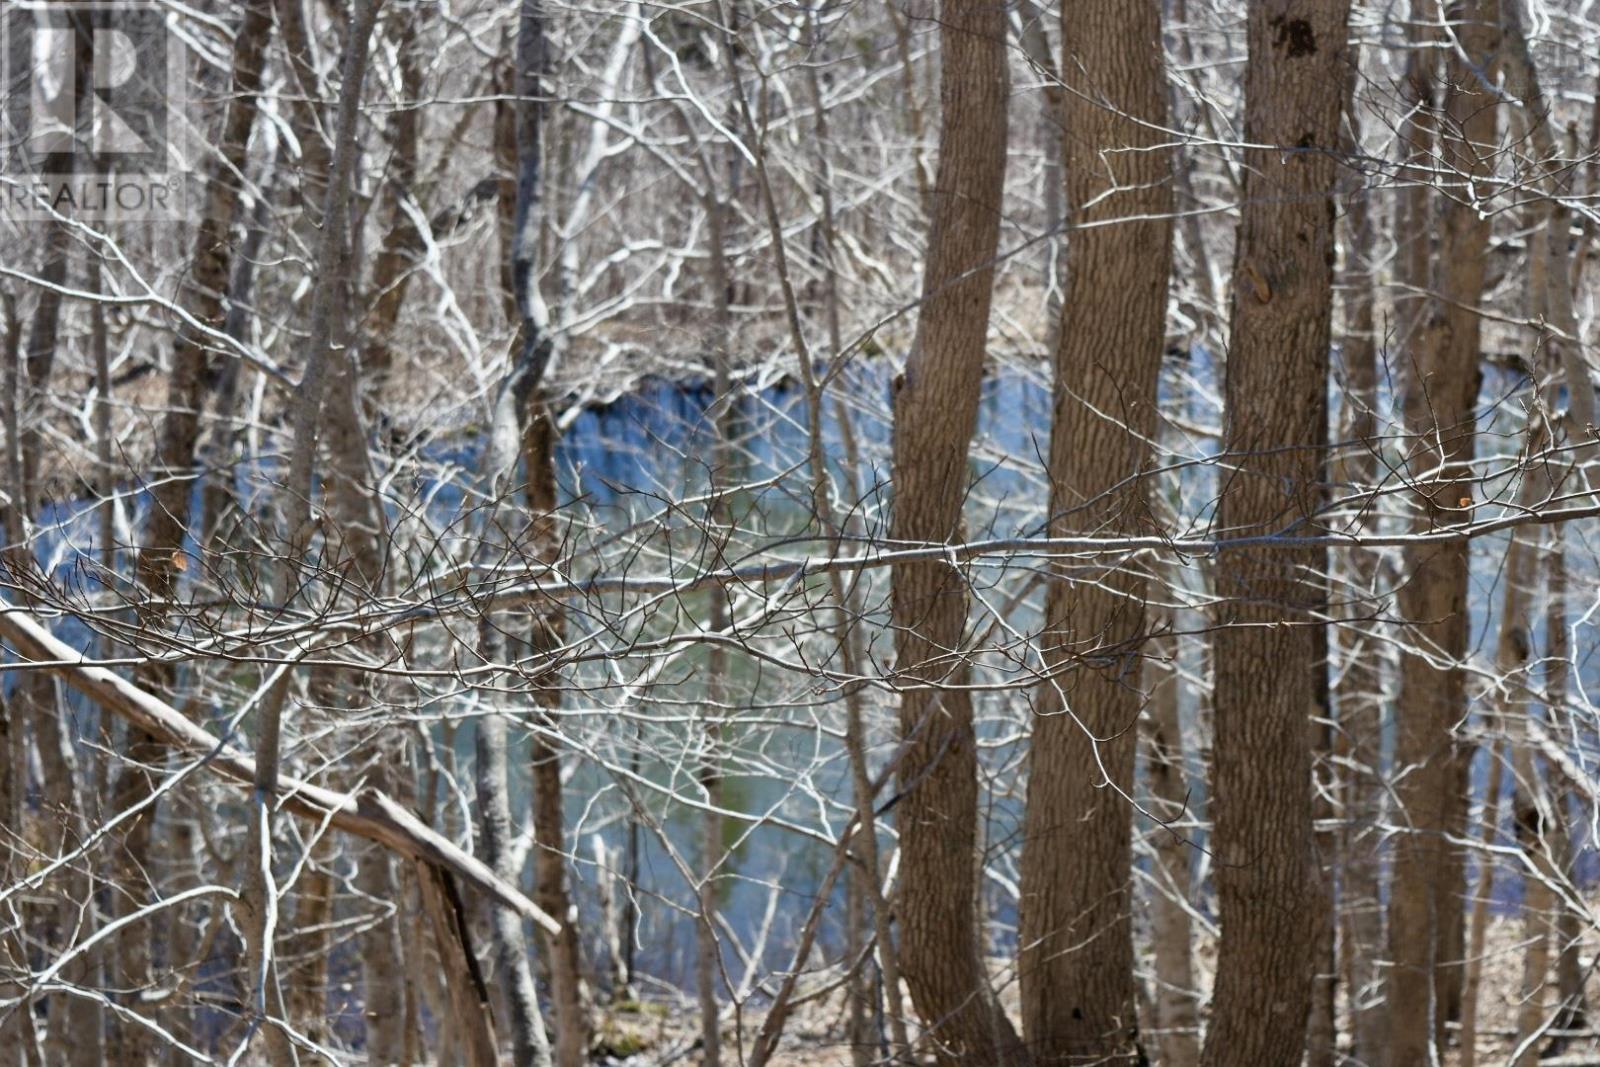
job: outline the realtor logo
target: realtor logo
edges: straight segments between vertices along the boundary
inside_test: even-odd
[[[47,219],[62,215],[83,219],[167,219],[182,212],[183,159],[173,135],[183,120],[181,47],[169,31],[166,12],[152,0],[61,2],[57,0],[6,0],[0,19],[0,71],[4,105],[0,109],[0,213],[15,219]]]

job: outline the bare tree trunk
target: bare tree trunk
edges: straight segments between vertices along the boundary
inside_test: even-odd
[[[372,402],[386,387],[393,364],[394,333],[407,292],[415,263],[424,251],[424,238],[414,218],[425,210],[424,191],[418,184],[418,158],[422,124],[422,95],[423,62],[418,53],[417,35],[422,12],[400,6],[394,46],[399,69],[401,101],[389,120],[389,136],[392,147],[386,191],[387,213],[386,233],[373,265],[370,304],[366,323],[368,339],[362,354],[363,375],[369,390],[367,410],[370,417],[381,418],[381,406]]]
[[[555,1051],[557,1067],[578,1067],[587,1062],[590,1030],[588,999],[584,983],[576,914],[567,886],[567,854],[558,723],[548,712],[531,738],[530,757],[533,784],[536,902],[563,924],[559,933],[547,935],[557,1027]],[[527,495],[532,521],[533,550],[542,564],[555,564],[561,543],[555,517],[558,504],[554,449],[559,435],[552,415],[542,408],[525,414],[523,445],[529,479]],[[559,602],[551,601],[535,621],[532,645],[535,656],[549,655],[561,646],[564,622]],[[560,706],[559,678],[553,672],[536,680],[535,700],[548,711]]]
[[[1537,154],[1545,196],[1543,236],[1530,244],[1530,284],[1538,287],[1533,300],[1551,329],[1541,330],[1541,346],[1548,350],[1566,378],[1568,401],[1567,434],[1580,464],[1594,458],[1596,433],[1595,380],[1584,354],[1573,300],[1595,228],[1586,218],[1575,261],[1569,260],[1569,207],[1556,195],[1567,178],[1554,135],[1551,108],[1542,88],[1526,34],[1521,0],[1502,0],[1501,13],[1507,86],[1524,106],[1523,119]],[[1548,705],[1554,727],[1565,716],[1568,649],[1565,602],[1566,577],[1561,526],[1552,527],[1546,627],[1550,658]],[[1579,919],[1564,903],[1556,924],[1558,987],[1563,1003],[1557,1024],[1576,1029],[1584,1017],[1583,977],[1577,960]],[[1564,790],[1554,794],[1554,820],[1548,832],[1559,842],[1554,862],[1561,867],[1571,846]],[[1596,97],[1590,141],[1600,136],[1600,99]],[[1590,479],[1579,469],[1580,484],[1587,485]]]
[[[26,548],[32,509],[24,417],[28,367],[23,356],[23,327],[12,293],[3,293],[6,333],[5,341],[4,422],[7,445],[5,490],[14,504],[3,511],[5,548],[0,557],[7,580],[20,585],[33,567]],[[29,725],[37,680],[25,677],[12,698],[0,687],[0,755],[5,761],[0,782],[0,830],[5,834],[0,843],[0,872],[8,884],[30,864],[27,817]],[[32,1066],[40,1062],[41,1052],[31,1004],[27,1001],[25,976],[31,972],[31,954],[24,936],[26,925],[11,919],[0,943],[0,974],[8,978],[0,986],[7,999],[17,996],[19,1003],[0,1014],[0,1051],[5,1067]]]
[[[1334,149],[1339,143],[1340,93],[1327,91],[1345,77],[1347,1],[1272,0],[1249,7],[1244,142],[1246,171],[1233,286],[1231,342],[1227,365],[1225,449],[1233,465],[1220,502],[1221,528],[1232,534],[1268,534],[1301,527],[1321,503],[1321,456],[1332,299]],[[1298,1065],[1304,1053],[1313,966],[1315,886],[1308,711],[1315,705],[1315,643],[1310,627],[1326,611],[1318,551],[1252,553],[1247,548],[1218,556],[1214,770],[1215,852],[1222,933],[1211,1023],[1201,1056],[1206,1067]]]
[[[1533,546],[1527,533],[1513,536],[1505,568],[1501,631],[1495,664],[1505,687],[1503,718],[1512,734],[1512,763],[1514,774],[1514,817],[1517,841],[1527,857],[1522,871],[1523,899],[1522,903],[1524,954],[1516,1030],[1517,1053],[1511,1058],[1512,1067],[1532,1067],[1538,1057],[1537,1033],[1544,1022],[1550,958],[1550,918],[1554,901],[1550,880],[1555,876],[1546,837],[1545,799],[1533,749],[1529,740],[1528,720],[1534,713],[1531,703],[1520,693],[1532,648],[1532,629],[1527,604],[1538,567]],[[1528,439],[1530,464],[1543,435],[1531,432]],[[1531,471],[1524,475],[1524,485],[1532,485],[1535,479]],[[1535,493],[1518,494],[1536,501]]]
[[[553,460],[554,426],[540,409],[540,384],[555,346],[546,306],[539,290],[539,228],[543,216],[542,127],[542,81],[545,59],[545,16],[540,0],[521,0],[514,61],[515,103],[496,114],[496,149],[501,165],[514,164],[514,201],[502,184],[501,229],[507,256],[502,274],[507,305],[517,326],[510,369],[497,394],[486,463],[488,499],[493,501],[482,548],[487,560],[502,559],[512,546],[494,547],[488,535],[520,527],[509,515],[502,518],[519,454],[525,458],[534,555],[546,564],[554,560],[553,515],[556,504]],[[536,890],[541,907],[559,919],[563,931],[549,940],[550,974],[555,1002],[558,1063],[567,1067],[586,1055],[587,1035],[576,943],[565,885],[566,846],[559,762],[549,736],[535,735],[530,756],[533,785]],[[508,993],[516,1063],[551,1064],[551,1051],[525,951],[521,922],[509,909],[498,908],[494,920],[497,954],[512,983]],[[505,719],[497,713],[482,720],[478,728],[478,792],[485,845],[510,877],[510,828]],[[534,619],[533,652],[548,651],[560,644],[559,606],[542,604]],[[492,618],[484,618],[479,647],[486,662],[504,661],[505,638]],[[534,678],[537,701],[547,707],[559,698],[559,691],[545,692],[550,676]],[[553,735],[554,723],[544,714],[540,729]]]
[[[327,994],[327,948],[330,942],[329,927],[334,917],[334,879],[330,866],[337,860],[337,838],[325,834],[313,847],[309,863],[298,884],[294,913],[296,948],[302,948],[309,962],[296,977],[288,995],[287,1011],[295,1030],[322,1044],[328,1039],[331,1022]]]
[[[700,774],[707,807],[701,817],[699,911],[696,924],[696,990],[700,1015],[702,1067],[718,1067],[721,1061],[720,1004],[716,988],[724,970],[715,922],[719,906],[717,873],[724,860],[720,756],[721,722],[726,695],[727,654],[722,644],[714,644],[708,652],[708,699],[705,764]],[[729,524],[728,507],[720,485],[731,476],[732,455],[729,441],[733,399],[730,382],[733,337],[731,312],[732,286],[727,255],[728,192],[719,194],[717,178],[702,156],[702,172],[709,190],[705,198],[711,254],[710,284],[714,316],[712,348],[714,394],[712,399],[714,440],[710,472],[712,500],[709,510],[709,536],[716,537]],[[712,589],[707,621],[713,632],[722,632],[729,624],[730,608],[725,588]]]
[[[1180,1067],[1198,1062],[1200,1047],[1198,996],[1194,974],[1191,923],[1188,902],[1191,893],[1190,840],[1177,827],[1156,827],[1153,842],[1156,864],[1152,874],[1158,885],[1152,896],[1152,942],[1156,987],[1154,996],[1157,1062],[1165,1067]],[[1144,673],[1150,712],[1144,719],[1146,772],[1152,796],[1152,814],[1171,823],[1188,816],[1191,792],[1184,766],[1184,753],[1179,704],[1178,642],[1170,637],[1154,638]]]
[[[1545,272],[1545,283],[1538,285],[1538,298],[1544,302],[1544,319],[1554,328],[1541,334],[1568,382],[1570,441],[1581,444],[1579,459],[1592,459],[1596,449],[1595,379],[1582,352],[1572,297],[1572,273],[1569,210],[1559,194],[1566,168],[1552,125],[1550,103],[1541,85],[1527,38],[1522,7],[1525,0],[1500,0],[1501,21],[1484,33],[1486,39],[1498,45],[1505,76],[1505,87],[1522,103],[1521,117],[1537,156],[1543,195],[1544,228],[1548,236],[1540,263],[1530,251],[1530,272]]]
[[[922,104],[922,96],[918,89],[914,58],[911,47],[912,41],[908,14],[899,7],[903,0],[890,0],[884,7],[894,27],[898,63],[905,106],[904,116],[912,147],[912,165],[920,202],[925,214],[931,218],[934,211],[934,187],[929,175],[924,152],[927,125]]]
[[[1555,901],[1550,879],[1554,874],[1544,833],[1545,823],[1539,778],[1533,749],[1525,742],[1513,746],[1513,763],[1517,779],[1514,814],[1518,842],[1528,856],[1523,874],[1523,963],[1516,1017],[1516,1050],[1508,1067],[1534,1067],[1539,1058],[1539,1036],[1547,1020],[1546,1002],[1550,991],[1549,972],[1551,956],[1551,916]]]
[[[1049,13],[1046,5],[1028,0],[1019,9],[1019,43],[1028,61],[1042,79],[1040,120],[1038,126],[1038,137],[1043,157],[1041,168],[1044,232],[1040,253],[1042,282],[1045,293],[1045,316],[1048,324],[1047,349],[1052,352],[1057,351],[1063,289],[1066,242],[1063,230],[1066,143],[1064,97],[1066,91],[1046,26]]]
[[[1334,696],[1345,765],[1342,801],[1345,810],[1340,844],[1340,968],[1349,1004],[1352,1056],[1359,1062],[1376,1063],[1382,1052],[1384,1015],[1377,993],[1382,977],[1376,962],[1384,949],[1383,902],[1377,844],[1383,797],[1381,773],[1384,688],[1382,654],[1372,619],[1381,554],[1366,548],[1349,551],[1343,564],[1348,616],[1337,631],[1339,660]],[[1362,493],[1377,482],[1379,441],[1375,441],[1378,374],[1371,259],[1374,253],[1374,226],[1366,188],[1353,187],[1347,204],[1344,275],[1344,334],[1340,348],[1343,391],[1338,480],[1346,493]],[[1353,56],[1345,102],[1346,148],[1353,154],[1360,151],[1359,116],[1354,96],[1359,79]],[[1351,525],[1363,531],[1377,527],[1376,502],[1363,501]]]
[[[47,413],[60,337],[62,299],[60,289],[68,275],[71,230],[66,222],[49,223],[39,276],[48,286],[40,289],[28,332],[23,367],[27,378],[19,396],[20,418],[13,431],[20,440],[20,481],[12,487],[19,534],[7,550],[6,569],[15,572],[14,582],[24,583],[38,569],[26,528],[34,521],[43,500],[40,476],[44,438],[40,429]],[[11,695],[10,704],[20,723],[29,723],[38,765],[40,798],[31,834],[24,818],[17,830],[46,856],[60,854],[82,826],[71,716],[58,698],[55,680],[41,673],[23,674]],[[20,911],[37,951],[52,953],[66,949],[71,913],[61,900],[43,900],[24,905]],[[45,1056],[54,1061],[66,1055],[69,1030],[66,1015],[76,998],[58,996],[47,1001]],[[80,15],[73,18],[78,44],[74,77],[81,77],[89,59],[83,50],[87,39]]]
[[[941,149],[931,201],[933,211],[916,337],[903,376],[897,380],[894,419],[894,507],[890,536],[899,542],[935,544],[958,538],[983,368],[1005,169],[1008,82],[1004,8],[987,0],[947,0],[941,5],[940,34],[943,49]],[[977,750],[970,693],[962,688],[971,670],[960,651],[968,604],[963,575],[943,562],[894,566],[892,608],[898,670],[906,685],[899,715],[906,748],[899,770],[901,966],[941,1063],[976,1065],[1022,1062],[1026,1054],[990,989],[975,917],[978,887],[973,875],[978,815]]]
[[[1497,740],[1489,753],[1490,764],[1484,799],[1481,836],[1485,847],[1481,855],[1478,883],[1472,899],[1463,984],[1459,1067],[1475,1067],[1476,1062],[1480,988],[1483,970],[1489,912],[1495,881],[1495,856],[1491,849],[1496,844],[1502,817],[1503,776],[1506,759],[1503,741]]]
[[[1164,148],[1167,117],[1159,5],[1152,0],[1097,0],[1063,6],[1063,116],[1067,203],[1074,229],[1058,347],[1049,463],[1051,534],[1130,532],[1148,527],[1147,490],[1137,476],[1147,464],[1155,425],[1172,244],[1171,152]],[[1048,587],[1041,655],[1049,677],[1037,693],[1020,875],[1019,960],[1025,1037],[1038,1062],[1131,1063],[1141,1058],[1135,1003],[1130,886],[1132,813],[1125,799],[1132,788],[1143,656],[1145,575],[1134,561],[1114,556],[1085,574],[1057,574]]]
[[[551,331],[545,304],[539,292],[540,264],[539,253],[545,183],[542,167],[543,98],[546,64],[546,18],[542,0],[521,0],[516,49],[517,106],[513,123],[518,173],[511,256],[511,276],[519,326],[512,350],[517,362],[507,386],[517,394],[520,447],[525,460],[533,555],[541,564],[554,565],[561,545],[555,515],[558,505],[554,449],[559,435],[540,391],[541,379],[561,339]],[[537,903],[562,923],[559,933],[546,936],[556,1028],[555,1061],[558,1067],[580,1067],[587,1059],[590,1023],[574,909],[567,886],[567,855],[558,724],[549,711],[559,707],[561,696],[554,671],[534,679],[536,702],[545,710],[530,745],[535,839],[534,865]],[[561,645],[564,621],[559,600],[541,604],[533,622],[531,649],[536,658],[553,652]]]
[[[146,599],[139,604],[139,624],[151,628],[160,627],[178,591],[177,573],[185,561],[194,465],[209,361],[207,342],[194,331],[179,329],[168,379],[166,412],[157,444],[150,510],[135,570]],[[242,170],[257,108],[264,52],[271,27],[269,0],[247,0],[235,37],[230,93],[218,141],[220,152],[207,169],[205,200],[194,241],[182,301],[196,321],[217,328],[224,323],[223,295],[228,287],[232,252],[229,232],[238,208],[237,176]],[[126,811],[150,798],[155,783],[147,768],[163,763],[166,748],[138,727],[130,727],[126,743],[127,762],[118,777],[111,803],[113,810]],[[125,834],[115,878],[126,891],[142,884],[151,866],[152,829],[158,812],[153,803],[131,824]],[[136,993],[151,981],[150,927],[146,921],[132,924],[117,943],[116,987]],[[112,1042],[128,1062],[146,1062],[156,1055],[150,1031],[114,1016]],[[143,687],[166,696],[175,680],[171,664],[157,661],[142,665],[136,673]],[[136,908],[140,896],[120,898]]]
[[[311,35],[306,20],[306,0],[270,0],[274,8],[292,89],[288,102],[289,118],[299,156],[298,180],[294,187],[298,201],[313,225],[321,225],[333,151],[319,104],[328,96],[313,65]]]
[[[1442,1048],[1446,1021],[1459,1015],[1462,956],[1464,952],[1461,857],[1444,836],[1465,832],[1465,762],[1453,734],[1467,707],[1461,667],[1467,651],[1469,559],[1465,544],[1409,549],[1398,604],[1408,627],[1402,653],[1394,768],[1398,817],[1409,830],[1397,839],[1388,919],[1392,969],[1389,982],[1390,1062],[1397,1066],[1428,1059],[1432,1045]],[[1438,301],[1419,314],[1420,327],[1413,335],[1404,395],[1406,421],[1414,436],[1408,458],[1421,500],[1415,529],[1420,533],[1465,519],[1474,492],[1468,467],[1474,451],[1474,412],[1480,380],[1478,306],[1483,294],[1489,221],[1466,197],[1446,200],[1439,244]],[[1461,174],[1482,175],[1483,145],[1494,141],[1496,112],[1464,51],[1478,64],[1493,51],[1493,23],[1485,20],[1480,0],[1454,9],[1461,49],[1449,48],[1440,153]]]
[[[449,996],[450,1016],[448,1020],[461,1047],[459,1059],[445,1059],[441,1049],[440,1063],[460,1063],[465,1067],[499,1067],[500,1062],[489,1003],[489,993],[470,943],[465,910],[450,876],[430,865],[419,863],[414,866],[422,905],[430,924]]]
[[[1546,700],[1552,734],[1566,736],[1571,719],[1566,707],[1568,695],[1568,664],[1571,653],[1566,604],[1567,574],[1564,532],[1561,526],[1551,528],[1544,562],[1547,594],[1545,629],[1547,651]],[[1557,978],[1562,1010],[1555,1029],[1582,1030],[1587,1024],[1588,1013],[1585,990],[1586,974],[1582,962],[1582,936],[1586,917],[1562,901],[1556,931],[1558,949]],[[1572,878],[1577,860],[1568,789],[1563,787],[1553,790],[1554,817],[1550,830],[1557,840],[1556,858],[1564,876]],[[1564,1047],[1565,1041],[1558,1040],[1555,1044]]]
[[[334,522],[323,543],[328,563],[337,565],[345,556],[354,567],[358,585],[375,591],[381,583],[383,516],[367,493],[372,481],[366,441],[356,407],[354,369],[334,349],[348,338],[353,324],[343,320],[346,279],[352,258],[347,209],[355,178],[361,100],[378,0],[358,0],[347,16],[334,156],[325,178],[324,221],[316,268],[323,282],[316,290],[309,322],[308,358],[293,405],[294,433],[282,506],[286,517],[284,556],[279,562],[278,593],[286,608],[293,600],[312,525],[313,474],[319,434],[325,432],[332,460],[327,511]],[[250,1018],[265,1033],[267,1058],[276,1065],[297,1062],[288,1037],[274,958],[279,901],[272,873],[272,818],[280,771],[282,716],[293,674],[285,669],[256,716],[254,796],[243,862],[247,872],[240,902],[250,919],[246,933]],[[401,971],[394,923],[385,917],[362,938],[369,1061],[385,1066],[404,1062],[403,1015],[391,994]],[[358,871],[358,882],[379,902],[398,902],[386,850],[373,850]]]
[[[550,1051],[527,954],[521,918],[505,906],[493,907],[492,929],[495,951],[511,1014],[512,1060],[517,1067],[550,1067]],[[511,820],[508,796],[506,723],[503,715],[493,714],[479,719],[475,744],[475,777],[483,858],[501,878],[516,884],[518,872],[506,862],[510,852]]]

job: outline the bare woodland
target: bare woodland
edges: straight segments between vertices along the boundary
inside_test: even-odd
[[[1125,1065],[1332,1067],[1600,1066],[1600,429],[1600,3],[1595,0],[664,0],[115,0],[81,5],[6,2],[0,154],[0,1067],[136,1064]],[[163,125],[182,209],[142,218],[40,193],[18,117],[60,85],[124,85],[101,30],[136,6],[182,70]],[[57,19],[65,73],[28,76],[34,19]],[[61,144],[95,144],[111,89],[66,110]]]

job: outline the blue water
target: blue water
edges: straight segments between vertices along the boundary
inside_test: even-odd
[[[559,443],[557,461],[568,514],[597,527],[596,542],[646,516],[662,520],[691,546],[704,508],[684,514],[667,505],[710,484],[713,432],[710,387],[648,380],[635,392],[578,414]],[[812,766],[806,781],[730,768],[725,786],[729,805],[774,815],[822,833],[837,834],[848,820],[848,775],[838,743],[808,727],[809,712],[840,718],[837,688],[734,655],[729,666],[755,716],[789,721],[787,728],[728,726],[743,759],[768,767]],[[1039,467],[1047,451],[1050,408],[1046,371],[991,376],[984,385],[965,535],[971,538],[1037,533],[1047,491]],[[724,482],[761,483],[761,488],[737,494],[731,505],[745,528],[761,528],[765,537],[797,537],[787,553],[815,552],[805,465],[806,413],[802,389],[784,382],[740,397],[735,414],[738,470],[714,473]],[[781,967],[830,859],[827,848],[799,832],[729,821],[725,841],[736,848],[721,884],[723,913],[740,943],[751,947],[775,892],[779,900],[763,957],[764,967]],[[662,833],[642,832],[640,971],[670,983],[687,984],[693,959],[692,891],[671,856],[695,857],[698,820],[642,791]],[[832,395],[846,397],[861,458],[861,497],[848,517],[851,531],[882,532],[888,475],[890,366],[884,360],[859,360],[836,379]],[[627,802],[615,776],[586,762],[574,772],[567,799],[585,929],[598,929],[590,837],[598,833],[616,853],[624,841]],[[99,583],[96,520],[86,504],[53,503],[40,516],[39,560],[65,588],[88,597]],[[425,446],[423,478],[407,488],[435,526],[465,534],[463,479],[470,480],[480,460],[475,439],[446,440]],[[983,752],[994,790],[986,832],[998,869],[1013,876],[1021,797],[1014,789],[1023,756],[1014,745],[991,743]],[[1475,647],[1490,657],[1497,618],[1497,565],[1504,552],[1503,538],[1476,542],[1471,607]],[[705,691],[703,649],[684,657],[637,711],[681,718],[696,708]],[[639,773],[692,793],[693,765],[671,763],[673,749],[692,740],[698,725],[662,723]],[[1164,407],[1196,393],[1210,399],[1188,403],[1190,422],[1219,424],[1212,359],[1199,349],[1181,370],[1193,380],[1178,392],[1167,375]],[[1184,468],[1182,490],[1192,504],[1185,533],[1204,533],[1216,495],[1215,470],[1201,464]],[[1484,431],[1516,435],[1522,415],[1500,402],[1516,383],[1491,374],[1483,393]],[[842,500],[854,500],[838,414],[830,402],[822,418],[830,475]],[[1015,918],[1012,896],[997,881],[985,883],[999,951],[1010,950]],[[235,470],[235,488],[249,505],[265,501],[274,468],[265,463]],[[892,745],[892,711],[878,698],[870,703],[874,758],[881,764]],[[1216,440],[1177,434],[1167,441],[1181,459],[1214,456]],[[883,617],[886,574],[867,575],[858,591],[869,610]],[[1595,643],[1580,636],[1578,677],[1591,686],[1600,681]],[[842,942],[842,897],[832,901],[821,948],[835,953]],[[97,716],[74,695],[68,699],[79,739],[96,736]],[[1496,902],[1509,908],[1521,897],[1520,878],[1509,873],[1497,881]],[[980,574],[979,583],[1003,600],[1002,585],[1020,573],[1014,566]],[[88,649],[91,634],[78,620],[64,619],[57,631],[72,644]],[[148,499],[136,490],[127,497],[126,529],[139,529]],[[1590,531],[1570,529],[1574,559],[1593,558]],[[595,707],[616,697],[616,690],[596,688],[593,700],[573,693],[567,707]],[[1599,873],[1592,840],[1585,834],[1580,872],[1588,879]],[[607,726],[617,755],[631,740],[631,728],[618,719]],[[525,752],[514,755],[519,808],[527,805]],[[1014,691],[981,697],[980,713],[1018,700]],[[1192,730],[1199,695],[1185,691],[1181,711]],[[462,725],[455,742],[463,760],[471,754],[471,725]],[[888,634],[878,632],[869,650],[882,660],[891,652]],[[579,577],[600,566],[593,556],[574,559]],[[1198,671],[1199,648],[1185,643],[1185,667]],[[598,667],[577,674],[578,684],[602,684]],[[745,964],[731,951],[724,962],[736,980]],[[1024,631],[1034,624],[1025,608],[1014,624]],[[1483,791],[1482,759],[1474,772],[1475,794]],[[354,971],[354,961],[344,952],[335,969]],[[214,726],[223,708],[201,711]],[[1203,811],[1205,791],[1197,786],[1194,804]],[[641,573],[657,573],[656,564],[634,564]],[[688,554],[679,565],[698,566],[701,558]],[[580,732],[599,737],[590,722]]]

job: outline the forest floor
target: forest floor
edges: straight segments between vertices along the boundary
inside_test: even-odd
[[[698,1067],[702,1064],[698,1040],[698,1018],[691,1002],[679,1004],[631,1003],[607,1012],[601,1024],[607,1050],[597,1061],[614,1067]],[[1482,976],[1477,1064],[1481,1067],[1502,1067],[1510,1063],[1519,1008],[1524,941],[1521,920],[1511,915],[1491,918]],[[794,1010],[772,1067],[848,1067],[852,1063],[847,1035],[847,1004],[842,990],[806,1001]],[[1600,1067],[1600,984],[1590,982],[1590,1020],[1582,1032],[1554,1041],[1548,1038],[1538,1044],[1545,1055],[1539,1067]],[[742,1032],[744,1046],[748,1049],[763,1020],[759,1011],[746,1011],[741,1019],[725,1019],[726,1042],[731,1046],[736,1030]],[[1007,1008],[1015,1017],[1018,1005],[1014,975],[997,961],[995,979]],[[1600,949],[1600,934],[1589,931],[1581,955],[1583,967],[1595,970]],[[1197,965],[1208,970],[1214,960],[1213,945],[1197,945]],[[836,972],[826,972],[814,978],[814,989],[838,981]],[[1545,985],[1546,1012],[1552,1007],[1554,976]],[[1460,1062],[1460,1050],[1453,1047],[1444,1067],[1453,1067]],[[725,1049],[724,1063],[739,1061]]]

